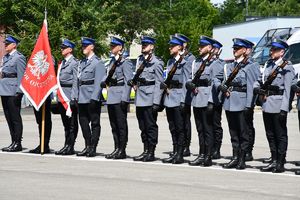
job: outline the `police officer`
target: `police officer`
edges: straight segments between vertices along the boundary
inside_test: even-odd
[[[81,40],[83,54],[85,55],[85,58],[81,60],[79,64],[78,75],[78,93],[70,96],[74,97],[73,101],[78,101],[79,113],[79,121],[85,142],[85,148],[81,152],[77,153],[77,156],[83,156],[92,157],[96,156],[96,150],[98,143],[100,135],[101,129],[100,123],[101,103],[102,90],[100,86],[101,82],[105,75],[105,67],[103,62],[96,56],[94,52],[95,44],[95,40],[91,38],[83,37]]]
[[[213,127],[214,143],[213,148],[212,159],[220,159],[221,155],[220,151],[222,143],[223,135],[223,130],[221,121],[222,119],[222,103],[219,98],[215,98],[214,101],[213,111]],[[214,52],[215,56],[213,58],[213,62],[215,62],[211,65],[222,67],[222,70],[225,63],[223,60],[219,58],[220,52],[221,54],[221,49],[223,45],[218,41],[214,40],[213,46],[214,48]],[[214,97],[218,97],[218,92],[213,86],[212,89],[212,95],[214,95]]]
[[[71,96],[72,92],[74,94],[78,93],[77,83],[76,78],[77,80],[78,68],[78,61],[73,55],[73,49],[75,48],[75,44],[71,41],[67,39],[63,39],[61,46],[61,53],[64,58],[59,68],[58,72],[60,91],[64,92],[63,96],[67,98],[65,101],[70,101],[71,116],[68,114],[66,109],[60,101],[58,103],[58,108],[60,112],[64,128],[65,134],[65,146],[54,154],[59,155],[70,155],[74,154],[74,146],[78,131],[78,113],[76,103],[70,100],[75,98]]]
[[[297,97],[297,104],[298,116],[299,132],[300,130],[300,76],[299,72],[298,72],[295,77],[293,83],[292,87],[291,88],[293,93],[292,94],[292,95],[290,99],[292,100],[294,96],[295,93]],[[296,171],[295,172],[296,175],[300,175],[300,170],[298,170]],[[296,162],[295,164],[296,166],[300,166],[300,162]]]
[[[166,108],[167,119],[169,124],[169,128],[172,136],[173,146],[175,146],[176,152],[168,158],[162,160],[162,162],[167,163],[179,164],[184,162],[183,158],[184,138],[184,133],[183,114],[185,106],[186,92],[186,87],[184,87],[186,82],[191,76],[190,71],[191,66],[189,64],[185,59],[181,59],[183,60],[179,63],[172,79],[170,82],[170,86],[168,89],[165,84],[161,84],[161,88],[165,90],[166,94],[164,97],[164,105]],[[174,65],[176,61],[180,61],[180,56],[185,56],[182,54],[184,41],[183,41],[178,37],[172,36],[169,42],[170,46],[169,48],[172,58],[168,60],[167,65],[167,73],[171,70]]]
[[[255,100],[255,96],[253,96],[253,98],[251,102],[251,107],[247,107],[244,112],[247,126],[247,130],[249,137],[249,146],[247,152],[246,151],[245,161],[251,161],[253,160],[253,156],[252,153],[254,145],[255,139],[255,129],[253,123],[254,114]],[[248,61],[252,64],[252,68],[254,68],[255,76],[256,79],[258,79],[261,73],[260,70],[260,65],[256,62],[251,59]],[[253,46],[255,44],[247,40],[249,45],[249,46],[247,49],[246,54],[247,56],[251,56]]]
[[[22,151],[22,146],[21,144],[23,129],[22,119],[20,114],[21,106],[21,102],[23,94],[19,87],[22,78],[25,70],[26,63],[26,59],[24,55],[17,51],[19,40],[14,37],[8,34],[4,42],[6,54],[3,58],[3,64],[1,70],[0,89],[0,93],[2,104],[3,109],[8,125],[11,137],[12,142],[9,146],[2,149],[4,151],[9,152],[13,152]]]
[[[217,89],[222,92],[224,100],[223,106],[226,113],[232,145],[233,151],[233,156],[230,162],[224,165],[223,168],[228,168],[245,169],[245,155],[247,151],[249,144],[249,136],[247,132],[247,126],[244,113],[244,110],[246,110],[252,106],[253,92],[253,83],[257,80],[256,78],[255,68],[253,68],[251,63],[246,59],[247,53],[246,55],[247,50],[250,46],[248,41],[244,39],[235,38],[233,41],[233,52],[235,59],[233,63],[227,64],[224,66],[226,67],[214,80],[214,84]],[[232,76],[232,71],[238,66],[240,66],[239,70],[238,70],[236,75],[229,85],[227,85],[221,82],[222,79],[227,80],[229,76]],[[223,78],[220,78],[219,75],[223,75]]]
[[[292,95],[294,95],[290,98],[293,99],[293,98],[296,93],[297,101],[297,106],[298,114],[298,118],[299,132],[300,130],[300,74],[298,73],[297,73],[293,81],[293,84],[291,88],[292,90]]]
[[[190,165],[195,165],[212,166],[212,153],[214,142],[213,124],[214,104],[218,102],[218,95],[212,93],[212,79],[223,70],[223,66],[213,61],[212,56],[214,52],[213,44],[216,42],[213,39],[206,36],[201,36],[199,40],[199,53],[200,57],[195,60],[192,65],[192,79],[187,82],[186,85],[187,89],[193,93],[192,105],[193,107],[195,121],[198,134],[199,144],[199,154],[197,158],[193,161],[189,162]],[[204,63],[204,67],[205,66],[201,75],[197,78],[195,75]]]
[[[191,154],[190,149],[191,137],[192,133],[191,132],[191,119],[190,121],[191,115],[191,108],[192,94],[190,90],[187,90],[187,92],[185,102],[185,107],[183,111],[184,134],[185,138],[184,142],[185,142],[183,155],[184,157],[192,155]],[[178,33],[176,33],[175,36],[179,38],[183,41],[184,41],[183,48],[183,53],[186,54],[185,58],[184,58],[188,63],[189,61],[189,66],[191,66],[193,61],[195,60],[195,56],[190,52],[188,52],[188,44],[190,41],[190,39],[186,36],[182,34]]]
[[[264,71],[259,80],[254,85],[255,88],[254,93],[263,96],[264,98],[261,103],[262,103],[263,119],[265,127],[266,135],[268,140],[269,146],[271,152],[272,162],[268,166],[261,168],[261,171],[267,172],[271,171],[275,173],[281,173],[285,171],[284,167],[287,148],[288,144],[287,127],[287,114],[289,111],[289,104],[291,88],[292,83],[295,73],[293,66],[290,62],[283,68],[277,68],[277,66],[281,66],[283,61],[282,59],[289,46],[287,43],[281,40],[276,40],[271,43],[270,56],[270,60],[267,61],[265,66]],[[261,84],[265,82],[269,76],[276,68],[276,77],[269,86],[265,89],[261,89]]]
[[[121,39],[116,37],[111,37],[110,48],[112,56],[113,56],[109,64],[107,71],[108,77],[112,68],[114,64],[116,68],[110,81],[106,83],[105,81],[101,83],[101,87],[107,87],[107,106],[109,118],[113,136],[114,142],[114,151],[110,154],[106,155],[107,159],[126,159],[126,149],[128,138],[127,110],[130,98],[131,87],[126,84],[132,78],[133,74],[133,65],[130,59],[126,59],[122,57],[122,53],[124,50],[124,46],[125,42]],[[104,80],[108,79],[105,76]]]
[[[141,54],[137,60],[137,69],[144,63],[144,68],[137,81],[137,84],[133,86],[136,90],[135,104],[136,106],[136,114],[141,132],[141,138],[143,143],[144,149],[141,155],[137,156],[132,159],[135,161],[140,161],[149,162],[155,160],[155,150],[158,140],[158,126],[156,122],[157,120],[157,112],[160,108],[160,104],[161,94],[160,85],[163,81],[163,67],[164,63],[161,59],[154,55],[154,51],[155,39],[151,37],[147,36],[143,36],[141,40],[142,47]]]

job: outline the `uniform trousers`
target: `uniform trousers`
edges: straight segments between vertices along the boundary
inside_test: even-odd
[[[94,102],[93,103],[79,104],[79,121],[85,142],[85,145],[88,146],[94,145],[96,147],[98,143],[100,135],[101,129],[100,122],[101,104],[99,101],[98,103]]]
[[[222,116],[222,104],[214,106],[213,121],[213,130],[215,142],[214,141],[214,146],[221,146],[223,137],[223,130],[221,122]]]
[[[184,144],[184,134],[183,129],[184,131],[183,122],[183,116],[181,110],[179,106],[175,107],[166,107],[166,111],[167,119],[169,124],[169,128],[170,132],[171,132],[173,145],[183,146]]]
[[[9,129],[11,137],[12,142],[21,142],[22,138],[23,128],[22,119],[20,114],[21,108],[21,102],[16,102],[16,97],[12,96],[1,96],[2,105],[5,117],[8,124]],[[18,105],[15,104],[17,103]]]
[[[199,143],[200,147],[205,147],[206,151],[208,151],[204,153],[211,155],[212,148],[214,143],[213,124],[213,113],[207,112],[207,107],[200,107],[202,108],[193,107],[195,121],[198,134]]]
[[[252,108],[247,112],[249,113],[245,114],[245,118],[247,126],[247,130],[249,137],[249,146],[248,151],[251,152],[252,152],[254,146],[255,138],[255,129],[253,124],[254,108]]]
[[[65,145],[67,145],[74,146],[76,138],[77,138],[78,130],[78,110],[75,106],[73,107],[72,108],[72,113],[71,117],[70,117],[66,115],[66,111],[64,107],[61,102],[58,102],[58,108],[60,112],[61,118],[63,123],[65,134]]]
[[[184,136],[185,140],[184,140],[186,148],[187,147],[189,147],[191,142],[191,118],[190,120],[191,116],[191,106],[189,105],[185,105],[183,115],[183,126]]]
[[[263,112],[263,119],[267,138],[269,145],[270,150],[271,152],[275,152],[279,154],[286,154],[288,143],[287,127],[286,125],[287,121],[287,117],[280,116],[280,114],[278,113],[269,113]]]
[[[121,144],[125,145],[127,144],[128,138],[128,131],[127,114],[127,110],[123,109],[122,110],[121,104],[109,104],[107,106],[109,118],[112,132],[115,146],[115,148],[119,148]]]
[[[226,115],[228,123],[229,129],[230,134],[231,138],[232,147],[234,151],[238,151],[243,150],[241,151],[247,152],[249,145],[249,136],[247,131],[247,127],[243,111],[234,111],[236,112],[230,111],[226,111]]]
[[[298,119],[299,129],[299,133],[300,131],[300,111],[298,111]]]
[[[141,137],[142,141],[144,144],[157,145],[158,141],[158,134],[157,115],[158,115],[157,112],[153,112],[152,107],[153,106],[148,106],[144,107],[136,107],[136,115],[138,120],[139,128],[141,131]]]

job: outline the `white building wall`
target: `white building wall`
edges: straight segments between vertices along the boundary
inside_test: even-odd
[[[213,28],[213,38],[214,38],[222,43],[224,47],[222,53],[220,57],[224,59],[228,59],[232,58],[232,39],[237,37],[240,38],[244,38],[249,40],[255,43],[257,43],[267,30],[277,28],[296,27],[300,27],[300,18],[286,17],[282,18],[268,18],[249,21],[241,23],[233,24],[218,26]]]

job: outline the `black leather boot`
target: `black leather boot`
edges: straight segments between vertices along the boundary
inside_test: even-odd
[[[10,150],[12,146],[13,147],[16,142],[14,141],[7,147],[2,148],[2,151],[6,151],[5,152],[9,151],[9,148]]]
[[[173,154],[168,158],[163,159],[162,162],[165,163],[172,163],[174,158],[176,157],[177,153],[176,151],[174,154]]]
[[[177,151],[177,145],[173,145],[173,150],[169,155],[170,157],[174,155]]]
[[[97,149],[96,145],[92,145],[91,147],[90,145],[86,154],[86,157],[95,157],[96,155],[96,147]]]
[[[116,154],[119,150],[119,148],[115,148],[114,151],[109,154],[108,154],[104,157],[107,159],[113,159]]]
[[[205,149],[206,153],[204,160],[202,164],[204,167],[212,166],[212,158],[211,154],[212,150],[212,147],[208,146],[206,146],[206,151]]]
[[[212,158],[210,154],[209,154],[205,155],[205,156],[202,166],[206,167],[211,166],[212,166]]]
[[[228,163],[223,165],[223,168],[227,169],[236,168],[237,164],[238,166],[239,156],[239,151],[237,150],[233,150],[233,155],[231,161]]]
[[[203,146],[200,146],[199,154],[197,158],[195,160],[191,161],[189,161],[189,165],[194,166],[198,166],[202,164],[204,160],[205,156],[205,150]]]
[[[74,145],[67,145],[65,149],[61,154],[62,155],[73,155],[75,153],[74,149]]]
[[[296,170],[295,173],[295,175],[300,175],[300,170]]]
[[[76,155],[79,156],[86,156],[89,150],[89,146],[86,146],[82,151],[77,153]]]
[[[118,151],[114,156],[113,159],[126,159],[127,155],[126,154],[126,145],[128,145],[122,142],[120,145],[120,147]]]
[[[189,146],[187,146],[184,148],[183,155],[185,157],[187,157],[191,155],[190,149]]]
[[[189,162],[189,165],[194,166],[198,166],[202,164],[204,160],[205,156],[204,154],[199,154],[199,156],[194,160]]]
[[[271,157],[267,158],[262,161],[264,163],[272,163],[273,162],[272,155],[273,153],[275,156],[276,152],[272,152],[271,150]]]
[[[34,149],[30,150],[29,153],[40,154],[41,152],[41,146],[40,145],[38,146]],[[50,153],[50,150],[49,146],[45,146],[44,149],[44,154]]]
[[[212,159],[220,159],[221,158],[220,149],[221,148],[221,144],[216,144],[214,151],[212,155]]]
[[[67,148],[67,144],[65,144],[63,148],[58,151],[55,152],[55,155],[62,155],[62,152]]]
[[[272,172],[275,167],[276,167],[277,163],[277,156],[276,152],[271,152],[271,160],[270,164],[265,167],[261,168],[260,171],[265,172]]]
[[[15,142],[13,146],[6,151],[9,152],[17,152],[22,151],[22,147],[21,142]]]
[[[253,158],[252,151],[248,151],[245,156],[245,161],[253,161]]]
[[[275,173],[283,173],[285,170],[284,166],[285,162],[285,154],[278,154],[278,156],[276,166],[273,170],[272,172]]]
[[[239,161],[236,167],[237,170],[242,170],[246,168],[245,159],[246,152],[242,150],[240,153],[239,160]]]
[[[173,160],[172,161],[173,164],[180,164],[184,163],[183,154],[183,146],[178,146],[177,148],[177,152]]]
[[[296,167],[297,166],[300,166],[300,162],[295,162]]]
[[[154,145],[149,145],[149,150],[145,157],[143,158],[143,162],[150,162],[155,161],[155,150],[156,146]]]
[[[144,151],[138,156],[133,157],[133,160],[136,161],[143,161],[144,157],[148,154],[148,150],[149,146],[148,148],[148,143],[144,143]]]

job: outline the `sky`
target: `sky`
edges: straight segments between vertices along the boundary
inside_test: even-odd
[[[213,4],[222,3],[225,1],[223,0],[210,0]]]

